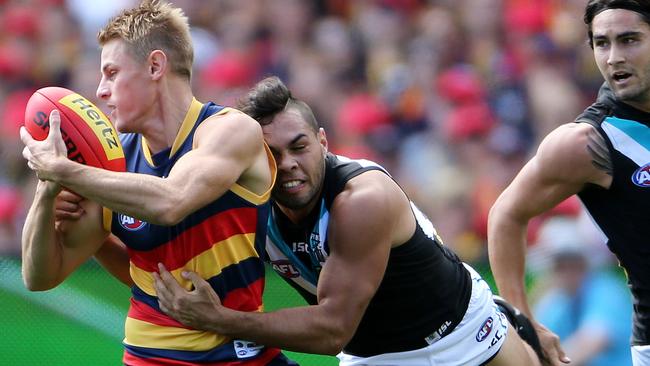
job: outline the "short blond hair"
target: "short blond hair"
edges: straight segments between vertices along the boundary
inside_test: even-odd
[[[113,39],[122,39],[127,43],[134,57],[139,61],[144,61],[153,50],[162,50],[167,56],[173,72],[185,76],[190,80],[193,61],[193,48],[190,33],[188,20],[181,8],[174,8],[167,2],[156,0],[144,0],[138,7],[126,10],[110,20],[106,26],[100,30],[97,36],[98,41],[101,47]]]

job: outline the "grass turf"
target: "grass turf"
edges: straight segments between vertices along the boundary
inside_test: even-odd
[[[94,263],[88,263],[76,271],[65,283],[65,287],[59,288],[43,293],[28,293],[21,285],[12,287],[8,286],[0,287],[0,315],[2,339],[0,343],[0,355],[3,359],[2,364],[8,366],[38,365],[59,366],[94,365],[99,366],[120,364],[123,351],[121,333],[101,331],[94,327],[87,314],[78,316],[66,314],[65,308],[74,303],[76,294],[83,293],[87,302],[93,303],[93,311],[100,312],[104,309],[117,307],[124,316],[128,308],[129,290]],[[267,276],[267,284],[264,298],[266,309],[270,311],[279,308],[304,304],[301,298],[275,274],[268,271]],[[333,366],[338,364],[335,357],[286,352],[287,356],[304,366]],[[20,283],[20,264],[18,260],[0,257],[0,271],[4,282]],[[118,323],[115,327],[122,327],[123,317],[118,315],[111,318]],[[35,297],[47,298],[47,301],[34,302]]]

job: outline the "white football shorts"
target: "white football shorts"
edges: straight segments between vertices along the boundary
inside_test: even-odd
[[[466,264],[465,265],[472,278],[472,292],[467,311],[458,326],[448,335],[421,349],[403,352],[389,353],[367,357],[359,357],[341,353],[337,356],[340,361],[339,366],[477,366],[485,364],[495,356],[505,340],[509,326],[506,316],[500,312],[494,303],[490,287],[473,268]]]

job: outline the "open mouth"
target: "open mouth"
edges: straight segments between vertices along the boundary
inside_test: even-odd
[[[617,72],[613,74],[612,77],[615,82],[622,82],[628,79],[632,76],[630,73],[624,72]]]
[[[115,106],[109,105],[107,105],[107,111],[109,115],[109,117],[114,115],[116,109]]]

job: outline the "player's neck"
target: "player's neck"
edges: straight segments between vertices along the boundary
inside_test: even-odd
[[[632,107],[638,110],[646,113],[650,113],[650,101],[644,101],[642,102],[640,101],[624,100],[623,103],[627,104]]]
[[[316,207],[321,201],[319,193],[313,200],[306,205],[302,207],[298,208],[289,208],[282,205],[276,202],[276,205],[289,220],[293,223],[297,225],[309,225],[313,224],[313,220],[314,216],[318,216],[317,210],[320,210],[320,206]]]
[[[175,140],[179,130],[190,108],[193,99],[193,95],[190,86],[186,81],[176,78],[161,84],[151,112],[150,127],[144,135],[148,143],[152,153],[156,153],[172,146]]]

